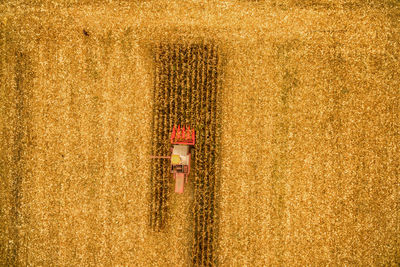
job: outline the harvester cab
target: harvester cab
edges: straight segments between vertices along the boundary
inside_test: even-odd
[[[170,159],[170,163],[171,165],[170,169],[173,176],[175,180],[175,193],[183,193],[184,189],[184,184],[187,183],[188,177],[190,173],[191,165],[191,149],[195,144],[195,130],[188,127],[187,128],[178,126],[179,127],[174,126],[171,134],[170,141],[172,146],[171,149],[171,156],[152,156],[152,158],[165,158]]]

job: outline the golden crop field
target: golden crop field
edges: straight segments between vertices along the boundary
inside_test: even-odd
[[[357,266],[397,266],[400,262],[400,190],[399,185],[400,121],[400,4],[395,0],[336,0],[206,1],[202,0],[106,1],[10,1],[0,3],[1,86],[0,103],[0,266]],[[151,159],[149,155],[168,155],[170,147],[169,138],[174,124],[194,126],[196,133],[196,144],[193,149],[193,168],[183,194],[176,194],[168,159]]]

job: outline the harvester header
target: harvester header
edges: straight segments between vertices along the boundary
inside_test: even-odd
[[[185,127],[181,128],[179,124],[177,129],[175,125],[174,125],[171,136],[171,144],[193,145],[195,144],[195,130],[190,128],[189,125],[185,130]]]

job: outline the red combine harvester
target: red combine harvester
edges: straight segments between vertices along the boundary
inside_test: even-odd
[[[184,184],[187,183],[187,179],[190,173],[191,163],[191,155],[190,151],[191,147],[195,145],[195,130],[188,127],[187,128],[178,126],[177,129],[174,125],[172,132],[170,140],[172,145],[171,152],[172,152],[171,156],[151,156],[151,158],[159,158],[170,159],[171,165],[171,172],[173,174],[175,181],[175,193],[183,193],[184,189]]]

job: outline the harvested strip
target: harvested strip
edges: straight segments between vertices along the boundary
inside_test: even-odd
[[[173,125],[189,125],[196,130],[196,142],[192,157],[194,162],[191,178],[194,188],[193,218],[194,222],[192,249],[191,255],[193,265],[211,265],[215,263],[214,242],[215,222],[214,218],[215,206],[215,179],[216,155],[219,142],[216,138],[217,122],[216,116],[217,112],[218,70],[218,54],[215,46],[211,44],[161,44],[155,48],[155,67],[154,107],[152,143],[152,154],[167,155],[169,146],[169,136]],[[152,165],[151,178],[151,184],[152,196],[150,206],[150,225],[155,232],[164,229],[166,222],[168,195],[171,189],[172,176],[169,171],[169,161],[157,159]]]

